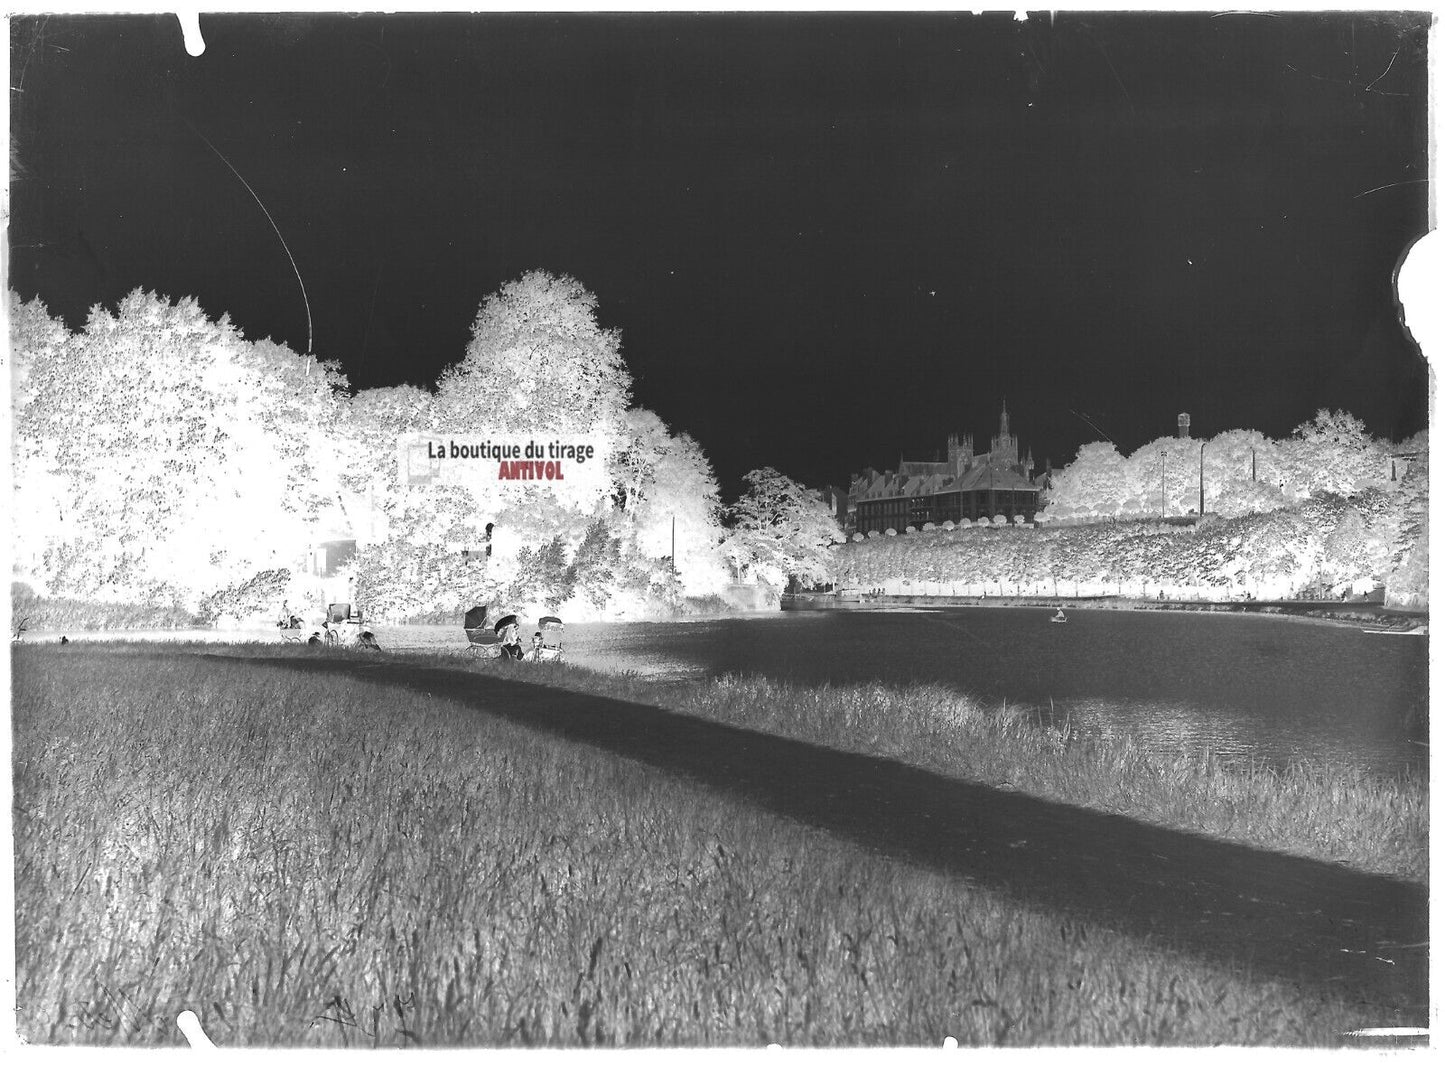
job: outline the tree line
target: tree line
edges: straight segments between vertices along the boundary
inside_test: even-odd
[[[1218,598],[1370,595],[1383,585],[1387,603],[1421,609],[1428,601],[1429,472],[1427,430],[1398,444],[1372,437],[1360,420],[1343,411],[1321,410],[1284,440],[1274,441],[1255,431],[1231,430],[1206,440],[1170,437],[1147,443],[1126,457],[1110,443],[1089,443],[1052,479],[1034,529],[930,529],[914,535],[860,538],[838,555],[838,580],[846,584],[908,592],[926,586],[970,594],[1115,594]],[[1204,521],[1173,526],[1164,520],[1198,515],[1200,487],[1204,493]]]
[[[1198,513],[1202,488],[1205,513],[1231,517],[1292,507],[1319,495],[1353,496],[1370,488],[1397,488],[1413,464],[1396,456],[1413,455],[1418,468],[1427,452],[1428,430],[1398,444],[1371,435],[1361,420],[1344,411],[1322,409],[1283,440],[1274,440],[1254,430],[1234,429],[1207,439],[1164,437],[1141,446],[1126,456],[1111,443],[1095,442],[1081,447],[1074,461],[1053,476],[1042,521],[1087,522],[1107,519],[1184,517]]]
[[[839,528],[819,496],[773,468],[751,471],[742,497],[725,507],[713,469],[699,443],[633,402],[619,334],[598,324],[596,297],[571,277],[532,270],[481,301],[465,353],[428,388],[406,385],[352,391],[339,363],[300,355],[270,340],[249,341],[227,315],[212,320],[195,301],[135,290],[112,309],[96,306],[80,332],[51,317],[41,302],[10,295],[14,428],[15,576],[44,595],[105,603],[166,604],[205,616],[274,610],[281,599],[307,604],[319,594],[297,564],[309,546],[331,538],[355,539],[360,546],[345,568],[356,598],[374,615],[390,619],[449,618],[477,602],[570,612],[581,617],[651,613],[719,594],[737,580],[783,586],[792,574],[821,580]],[[596,446],[599,462],[570,465],[564,481],[512,482],[484,476],[415,484],[398,460],[398,442],[410,435],[479,435],[518,439],[583,436]]]

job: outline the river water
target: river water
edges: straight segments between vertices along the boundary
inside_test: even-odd
[[[1378,772],[1423,771],[1428,762],[1428,639],[1422,636],[1369,634],[1350,626],[1312,624],[1272,617],[1152,611],[1073,610],[1067,624],[1050,624],[1050,610],[1031,608],[950,608],[926,610],[788,612],[700,621],[569,626],[566,641],[567,658],[581,665],[666,679],[752,673],[803,683],[885,682],[938,684],[998,705],[1025,706],[1045,720],[1089,730],[1132,733],[1146,747],[1163,753],[1211,751],[1232,764],[1259,760],[1278,767],[1300,757]]]
[[[1051,609],[991,607],[902,610],[794,611],[691,621],[569,625],[565,637],[567,660],[594,669],[632,672],[662,681],[748,673],[807,684],[869,682],[937,684],[998,706],[1025,707],[1044,720],[1089,731],[1128,732],[1150,749],[1164,753],[1209,751],[1232,763],[1259,761],[1278,766],[1300,758],[1377,772],[1422,771],[1428,766],[1428,639],[1422,636],[1370,634],[1352,626],[1310,624],[1277,617],[1154,611],[1072,610],[1067,624],[1050,624]],[[458,626],[376,626],[383,647],[466,650],[465,634]],[[171,639],[277,639],[272,630],[236,633],[210,631],[168,634]],[[135,639],[137,633],[78,634],[75,639]]]

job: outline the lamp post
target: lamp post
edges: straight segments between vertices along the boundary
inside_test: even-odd
[[[1199,513],[1199,518],[1201,521],[1205,513],[1204,476],[1204,450],[1207,442],[1201,442],[1200,451]]]

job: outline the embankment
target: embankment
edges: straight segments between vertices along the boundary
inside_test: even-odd
[[[1415,533],[1402,520],[1371,535],[1347,536],[1360,522],[1350,520],[1352,501],[1330,497],[1305,501],[1299,507],[1229,519],[1212,518],[1194,527],[1153,521],[1129,521],[1053,528],[975,527],[930,530],[854,541],[835,548],[834,571],[838,586],[895,596],[961,597],[972,600],[994,597],[1157,600],[1217,602],[1289,602],[1310,594],[1338,600],[1384,588],[1389,602],[1415,602],[1429,586]]]

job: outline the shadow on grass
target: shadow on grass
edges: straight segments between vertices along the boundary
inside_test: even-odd
[[[1424,886],[1149,825],[1130,819],[954,779],[886,759],[858,755],[701,720],[648,706],[468,672],[383,660],[246,657],[250,663],[312,674],[342,674],[452,700],[476,710],[641,762],[896,857],[1008,894],[1021,902],[1070,912],[1117,930],[1233,963],[1259,975],[1352,989],[1393,1014],[1379,1024],[1426,1024],[1428,893]]]

